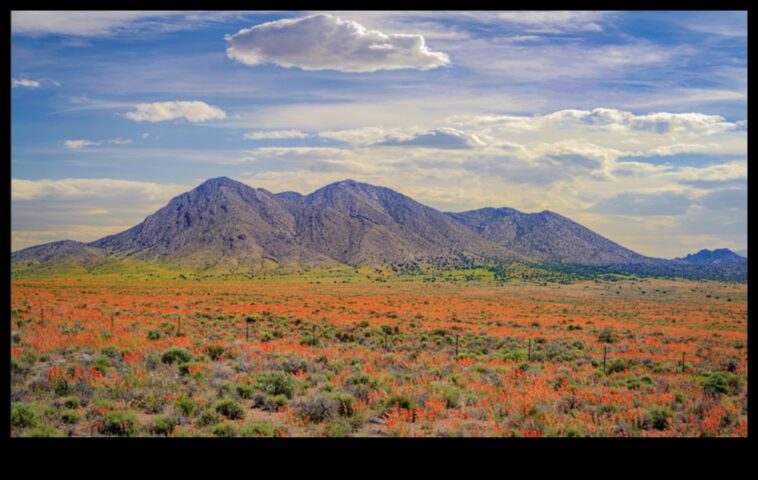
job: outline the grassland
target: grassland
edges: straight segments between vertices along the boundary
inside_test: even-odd
[[[257,277],[168,274],[162,271],[18,277],[12,279],[11,344],[11,431],[13,436],[545,436],[747,436],[747,284],[615,277],[569,283],[503,281],[486,269],[405,276],[387,269],[346,269]]]

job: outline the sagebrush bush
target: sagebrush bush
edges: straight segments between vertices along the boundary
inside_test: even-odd
[[[289,375],[283,372],[266,372],[259,375],[258,376],[254,385],[254,389],[273,395],[285,395],[288,399],[292,398],[297,387],[296,381]]]
[[[213,434],[218,437],[225,437],[227,438],[232,437],[236,437],[237,433],[236,426],[228,422],[224,422],[216,426],[213,430]]]
[[[215,407],[216,411],[227,418],[234,420],[244,418],[245,412],[242,406],[237,402],[231,399],[225,399],[218,402]]]
[[[14,403],[11,408],[11,426],[18,428],[30,428],[36,426],[37,422],[37,415],[29,405],[18,403]]]
[[[99,424],[97,428],[100,434],[115,436],[127,436],[127,437],[135,435],[137,431],[137,422],[134,413],[125,411],[108,411],[103,415],[103,419]]]
[[[161,361],[168,364],[179,363],[186,363],[192,360],[193,356],[191,352],[183,348],[175,347],[171,347],[163,352],[161,356]]]
[[[340,406],[339,401],[335,398],[331,396],[321,395],[315,395],[307,398],[299,398],[292,402],[292,409],[297,416],[303,419],[307,419],[314,423],[321,423],[326,420],[334,417],[339,414]]]
[[[256,422],[254,423],[248,424],[239,429],[239,433],[241,437],[280,437],[280,432],[273,424],[266,422]]]
[[[646,411],[643,420],[643,428],[648,429],[665,430],[669,425],[669,421],[674,415],[673,411],[668,407],[652,407]]]
[[[152,432],[157,435],[169,436],[175,429],[178,423],[176,419],[170,416],[161,416],[156,419],[151,427]]]

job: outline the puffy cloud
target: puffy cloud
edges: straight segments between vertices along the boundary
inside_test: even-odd
[[[19,79],[12,79],[11,84],[13,88],[21,87],[30,88],[38,88],[41,86],[40,82],[33,80],[23,78]]]
[[[225,36],[228,43],[227,56],[246,65],[273,63],[285,68],[296,67],[306,70],[336,70],[346,72],[374,72],[380,70],[393,70],[410,68],[426,70],[451,63],[446,53],[432,51],[427,47],[423,36],[411,34],[386,34],[379,31],[369,30],[357,22],[343,20],[330,14],[319,14],[296,19],[286,19],[265,23],[241,30],[237,34]]]
[[[282,139],[297,139],[308,138],[310,135],[304,132],[297,130],[275,130],[273,131],[260,131],[245,133],[244,138],[249,140]]]
[[[220,120],[226,118],[226,113],[218,107],[213,106],[201,101],[169,101],[165,102],[143,103],[136,105],[136,111],[126,113],[127,118],[136,121],[140,121],[159,122],[183,118],[194,123],[203,122],[213,120]]]

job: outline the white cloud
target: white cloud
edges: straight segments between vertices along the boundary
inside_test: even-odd
[[[220,120],[226,118],[226,113],[218,107],[213,106],[201,101],[169,101],[167,102],[141,103],[136,106],[136,111],[126,113],[127,118],[136,121],[160,122],[182,118],[194,123],[212,120]]]
[[[357,22],[343,20],[330,14],[319,14],[301,18],[279,20],[254,26],[225,37],[228,43],[227,56],[246,65],[273,63],[285,68],[296,67],[306,70],[336,70],[346,72],[374,72],[380,70],[393,70],[410,68],[426,70],[451,63],[446,53],[432,51],[427,47],[423,36],[415,34],[386,34],[379,31],[369,30]]]
[[[308,138],[310,135],[304,132],[297,130],[274,130],[272,131],[258,131],[245,133],[243,138],[251,140],[280,139],[297,139]]]
[[[80,140],[67,140],[63,142],[64,148],[75,150],[85,148],[91,146],[99,146],[107,144],[118,145],[125,145],[133,143],[131,139],[116,138],[116,139],[109,140],[95,141],[79,139]]]
[[[22,200],[49,199],[60,200],[78,198],[92,198],[105,196],[136,195],[149,200],[157,200],[166,198],[183,191],[184,186],[114,179],[108,178],[93,179],[79,178],[68,178],[57,180],[44,179],[38,180],[11,179],[11,202]]]
[[[376,145],[417,147],[428,148],[451,149],[466,149],[486,145],[476,135],[468,134],[452,128],[443,127],[409,135],[403,135],[389,136]]]
[[[238,12],[136,11],[12,11],[11,16],[11,30],[14,35],[38,36],[45,35],[62,35],[86,37],[108,36],[146,31],[169,31],[184,30],[196,26],[240,16]]]
[[[71,149],[80,149],[88,146],[97,145],[98,143],[92,141],[86,140],[67,140],[63,142],[63,143],[66,148]]]
[[[510,23],[521,26],[525,31],[541,33],[554,33],[570,31],[602,31],[601,23],[613,12],[567,11],[499,11],[495,12],[475,12],[476,17],[482,21],[492,23],[497,22]]]
[[[456,129],[447,127],[441,127],[429,129],[417,128],[399,128],[366,127],[362,128],[320,132],[318,136],[348,143],[358,147],[377,146],[396,146],[445,149],[467,149],[486,145],[475,135],[466,133]]]
[[[13,88],[21,87],[30,88],[38,88],[41,86],[40,82],[33,80],[23,78],[19,79],[12,79],[11,84]]]

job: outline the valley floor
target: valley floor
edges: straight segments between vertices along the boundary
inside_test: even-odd
[[[425,281],[419,278],[362,273],[257,279],[201,280],[82,275],[74,278],[20,278],[12,280],[11,371],[12,431],[13,436],[574,436],[747,436],[747,284],[660,280],[583,281],[571,284],[507,283],[464,279]]]

